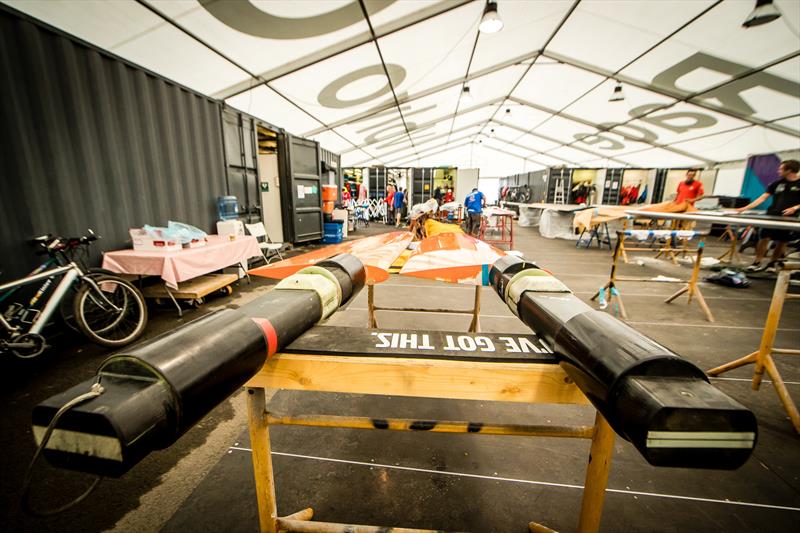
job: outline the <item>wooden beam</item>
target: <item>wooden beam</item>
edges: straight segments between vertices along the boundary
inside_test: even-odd
[[[248,387],[364,394],[512,402],[588,404],[585,396],[558,365],[539,363],[478,362],[386,357],[329,356],[302,354],[275,354],[248,383]]]

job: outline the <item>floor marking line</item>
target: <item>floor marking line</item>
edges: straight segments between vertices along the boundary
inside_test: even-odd
[[[446,289],[451,290],[453,289],[474,291],[474,286],[458,286],[454,284],[441,285],[441,281],[437,284],[426,285],[414,284],[399,284],[387,283],[385,282],[380,284],[381,287],[415,288],[434,289]],[[488,285],[485,289],[492,289]]]
[[[458,286],[452,285],[449,286],[435,285],[403,284],[383,283],[381,287],[404,288],[420,288],[424,289],[457,290],[474,291],[473,287]],[[712,299],[713,300],[751,301],[771,301],[771,298],[764,297],[764,298],[733,297],[723,296],[705,296],[706,300]],[[642,297],[665,298],[672,293],[656,294],[630,293],[623,294],[628,297]],[[573,294],[580,295],[593,295],[598,291],[573,291]],[[484,287],[484,289],[493,292],[490,287]]]
[[[732,329],[763,330],[763,326],[741,326],[710,324],[692,324],[652,322],[629,321],[625,322],[630,325],[655,325],[673,327],[700,327],[711,328]],[[511,318],[519,320],[513,314],[505,315],[480,314],[480,318],[500,318],[509,319]],[[408,311],[376,310],[376,312],[401,312],[427,314],[441,314],[435,311],[416,311],[410,312]],[[800,332],[800,329],[786,328],[778,328],[778,331],[789,332]],[[360,311],[364,312],[369,310],[367,308],[351,307],[347,310],[354,311]],[[466,312],[463,316],[469,316]]]
[[[706,300],[712,299],[719,300],[753,301],[771,301],[771,298],[757,298],[739,297],[717,296],[710,296],[704,295]],[[632,293],[625,292],[622,296],[629,297],[643,297],[664,298],[670,295],[672,293],[656,294]],[[573,294],[580,294],[593,295],[597,293],[596,289],[595,291],[573,291]]]
[[[751,383],[753,378],[729,378],[721,377],[709,376],[711,380],[735,381],[746,382]],[[787,385],[800,385],[800,382],[790,381],[784,381],[783,383]],[[772,380],[762,380],[762,383],[773,384]]]
[[[627,321],[626,323],[630,325],[653,325],[669,327],[699,327],[710,328],[733,329],[763,330],[764,326],[737,326],[729,325],[707,324],[675,323],[657,322]],[[788,328],[778,328],[778,331],[791,332],[800,332],[800,329]]]
[[[462,477],[536,485],[575,489],[584,489],[583,485],[567,484],[493,476],[428,469],[349,460],[272,451],[272,455],[339,463],[382,468]],[[800,507],[793,507],[732,500],[724,500],[677,495],[606,488],[607,492],[631,495],[646,496],[724,504],[800,512]],[[252,452],[251,448],[231,446],[231,450]]]
[[[590,277],[595,278],[601,278],[606,280],[610,279],[608,274],[597,274],[575,273],[564,273],[558,272],[560,273],[553,273],[554,276],[558,278],[565,277],[577,277],[586,278]]]
[[[379,312],[398,312],[409,313],[430,314],[441,315],[442,313],[435,311],[412,311],[392,310],[376,309],[376,313]],[[501,315],[479,314],[480,318],[512,318],[519,322],[516,316],[512,314],[506,315]],[[351,311],[361,311],[365,312],[368,311],[368,308],[363,308],[353,307],[348,309]],[[467,317],[472,315],[469,313],[464,313],[460,316]]]

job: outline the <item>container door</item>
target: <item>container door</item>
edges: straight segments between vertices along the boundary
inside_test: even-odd
[[[565,204],[569,204],[571,200],[571,189],[572,185],[571,180],[572,169],[562,169],[551,169],[549,174],[548,181],[547,203]]]
[[[651,203],[658,203],[662,201],[663,197],[668,173],[668,169],[657,169],[654,184],[653,191],[651,199]]]
[[[226,166],[226,173],[228,194],[237,197],[239,218],[246,223],[260,221],[260,195],[257,166],[257,141],[252,118],[230,109],[223,109],[222,114],[222,119]]]
[[[433,188],[434,168],[423,167],[425,168],[415,168],[413,178],[413,187],[409,189],[413,194],[408,201],[409,208],[414,204],[422,203],[433,196]]]
[[[297,243],[322,239],[323,233],[323,225],[319,146],[317,142],[297,137],[285,133],[278,136],[279,167],[282,183],[288,186],[281,186],[281,195],[284,212],[284,237],[287,242]]]
[[[603,195],[603,205],[619,205],[623,173],[623,169],[619,168],[607,169],[606,174]]]
[[[369,198],[372,200],[377,200],[380,198],[385,198],[386,196],[387,172],[385,167],[372,167],[369,172]]]

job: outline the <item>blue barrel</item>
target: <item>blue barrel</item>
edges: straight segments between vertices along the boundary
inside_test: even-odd
[[[238,215],[238,207],[237,198],[234,196],[219,196],[217,202],[219,220],[230,220],[237,219]]]
[[[343,225],[342,221],[335,221],[333,222],[323,224],[323,243],[328,244],[334,244],[342,242],[343,238]]]

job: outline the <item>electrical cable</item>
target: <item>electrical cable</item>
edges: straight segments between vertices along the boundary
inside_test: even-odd
[[[42,517],[55,515],[71,508],[81,502],[92,493],[102,478],[97,476],[87,490],[71,501],[55,509],[46,511],[39,511],[32,508],[29,501],[30,491],[30,485],[32,480],[33,468],[47,444],[61,416],[74,407],[86,401],[99,396],[105,391],[99,381],[100,377],[98,375],[98,381],[93,384],[90,391],[75,397],[60,408],[50,422],[34,455],[26,471],[22,487],[21,506],[25,512],[34,516]]]

